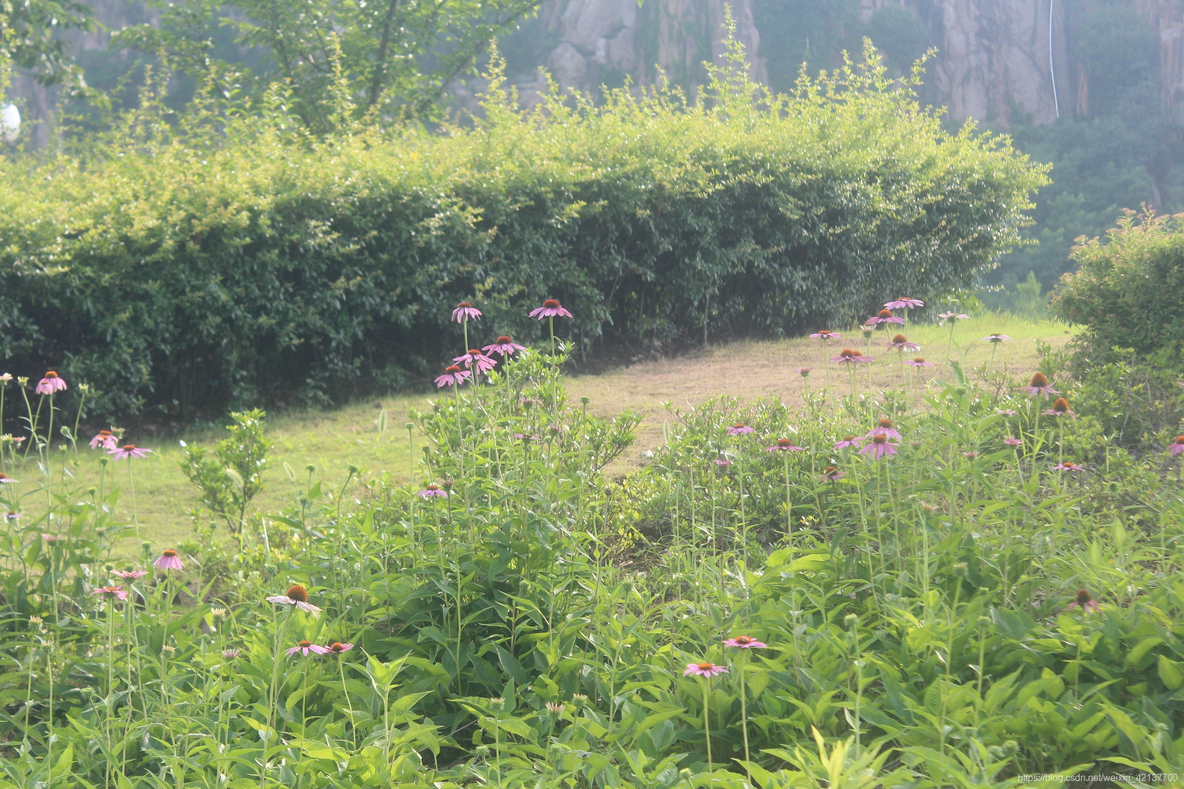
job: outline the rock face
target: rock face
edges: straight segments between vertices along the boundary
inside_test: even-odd
[[[1134,0],[1134,4],[1142,17],[1146,19],[1159,38],[1159,51],[1163,82],[1162,101],[1164,106],[1178,123],[1184,123],[1184,5],[1172,0]]]

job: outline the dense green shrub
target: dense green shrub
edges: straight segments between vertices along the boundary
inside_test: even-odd
[[[133,140],[90,162],[60,161],[32,170],[0,164],[7,187],[0,196],[0,355],[30,370],[45,365],[98,384],[96,407],[108,412],[151,406],[177,413],[265,401],[337,399],[436,370],[459,328],[447,320],[456,301],[474,301],[485,313],[482,336],[540,331],[524,314],[544,297],[559,298],[575,312],[574,336],[585,353],[603,336],[628,345],[738,334],[791,332],[818,323],[848,321],[897,295],[929,296],[969,284],[1016,236],[1028,196],[1044,175],[1001,141],[967,128],[953,137],[881,68],[867,64],[804,83],[793,99],[764,100],[735,61],[730,71],[717,71],[703,103],[689,107],[676,91],[611,94],[600,108],[550,95],[536,112],[520,113],[495,79],[486,102],[486,120],[442,134],[364,129],[332,140],[314,140],[285,128],[282,112],[270,122],[242,121],[211,143]]]

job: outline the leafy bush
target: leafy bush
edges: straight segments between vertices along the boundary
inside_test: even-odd
[[[967,128],[949,136],[904,86],[872,61],[801,83],[794,98],[765,99],[749,81],[734,43],[730,70],[716,70],[700,104],[688,106],[676,90],[612,93],[600,108],[550,95],[536,112],[517,111],[496,75],[480,123],[435,135],[408,128],[385,132],[364,128],[334,139],[316,141],[295,130],[276,95],[263,118],[235,119],[243,108],[203,104],[173,129],[147,111],[129,118],[123,136],[84,161],[64,159],[31,170],[0,162],[0,352],[15,365],[53,368],[100,386],[93,407],[106,414],[152,408],[181,415],[266,402],[323,402],[425,378],[461,334],[446,318],[453,304],[470,300],[486,312],[482,330],[540,336],[522,307],[554,296],[575,308],[574,335],[583,354],[601,337],[627,345],[727,335],[793,332],[810,325],[851,320],[893,295],[930,296],[968,285],[1017,237],[1028,195],[1045,180],[1041,171],[998,139]]]

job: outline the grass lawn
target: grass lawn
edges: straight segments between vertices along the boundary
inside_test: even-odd
[[[616,466],[619,474],[643,464],[646,453],[661,444],[667,404],[685,408],[722,394],[747,399],[773,396],[792,406],[806,386],[825,387],[826,373],[821,341],[799,338],[777,341],[745,341],[712,346],[681,356],[642,363],[596,375],[574,375],[565,379],[571,403],[587,395],[592,412],[609,417],[628,409],[644,414],[636,444]],[[293,504],[309,477],[307,466],[314,466],[313,478],[336,496],[348,479],[351,464],[371,475],[388,473],[402,483],[413,478],[413,462],[406,425],[410,410],[428,408],[431,395],[394,395],[329,411],[287,412],[269,419],[268,437],[274,442],[264,490],[254,501],[253,510],[275,511]],[[191,532],[189,510],[197,505],[196,491],[180,472],[181,442],[212,444],[224,436],[206,431],[143,444],[155,451],[145,459],[133,461],[137,513],[144,537],[158,549],[179,543]],[[991,358],[991,345],[980,338],[997,331],[1013,338],[997,347],[993,367],[1017,379],[1026,379],[1037,363],[1037,339],[1060,347],[1071,335],[1063,324],[988,314],[957,325],[949,354],[969,371],[985,369]],[[871,353],[877,363],[859,366],[859,392],[877,390],[899,386],[901,372],[896,352],[885,350],[885,344],[901,327],[875,333]],[[922,346],[918,352],[904,354],[906,359],[921,355],[937,366],[926,370],[932,380],[948,374],[945,362],[949,329],[931,324],[909,326],[907,339]],[[84,486],[99,485],[99,452],[82,446],[79,463],[68,459],[66,467]],[[866,343],[857,327],[843,331],[844,340],[829,343],[829,356],[836,356],[845,346],[866,354]],[[127,461],[114,466],[117,482],[123,489],[120,504],[131,516]],[[831,364],[832,389],[842,394],[850,390],[847,372]],[[23,501],[28,517],[44,510],[44,498],[27,494]],[[31,462],[12,475],[26,483],[35,483],[40,473]],[[385,409],[388,429],[379,433],[378,418]],[[798,367],[814,367],[807,380],[796,373]],[[137,437],[129,434],[124,438],[138,444]]]

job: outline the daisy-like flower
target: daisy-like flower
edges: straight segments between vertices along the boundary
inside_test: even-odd
[[[942,313],[938,316],[943,322],[952,323],[961,320],[969,319],[970,315],[959,313],[955,313],[952,311]]]
[[[975,459],[978,457],[978,453],[975,451],[968,451],[966,452],[962,452],[962,455],[968,459]]]
[[[552,714],[560,714],[565,710],[565,705],[560,702],[553,702],[549,701],[545,703],[545,709]]]
[[[133,444],[127,444],[122,447],[113,448],[108,451],[108,454],[113,456],[117,460],[121,460],[131,458],[142,458],[153,451],[150,449],[139,447]]]
[[[861,355],[858,352],[851,349],[843,349],[838,356],[830,358],[830,361],[842,364],[867,363],[874,361],[873,357]]]
[[[795,446],[791,440],[782,438],[778,440],[774,445],[766,448],[766,451],[804,451],[803,447]]]
[[[929,363],[922,357],[917,357],[912,360],[905,363],[907,366],[911,366],[917,368],[932,368],[936,365]]]
[[[795,369],[802,378],[807,377],[813,368],[811,367],[800,367]]]
[[[153,564],[154,567],[163,571],[179,571],[183,569],[183,564],[180,559],[176,550],[170,549],[164,549],[160,556]]]
[[[6,511],[3,516],[5,521],[11,523],[23,517],[21,512],[17,511]]]
[[[0,473],[0,485],[7,484],[13,484],[18,482],[18,480],[13,479],[2,473]]]
[[[1010,417],[1016,415],[1016,410],[1012,409],[1002,409],[996,408],[995,411],[998,415]]]
[[[721,665],[714,664],[709,662],[700,662],[698,663],[688,663],[684,671],[683,676],[697,676],[709,678],[729,673],[729,669]]]
[[[1032,398],[1042,394],[1047,401],[1051,395],[1059,395],[1059,392],[1051,387],[1045,375],[1037,371],[1032,377],[1028,386],[1019,388],[1026,393]]]
[[[471,371],[474,365],[481,374],[492,369],[496,366],[497,361],[486,355],[479,349],[470,349],[466,354],[454,358],[453,361],[458,364],[462,364]]]
[[[1083,588],[1078,591],[1074,601],[1067,606],[1065,610],[1073,610],[1080,607],[1084,613],[1096,612],[1100,609],[1097,602],[1093,600],[1089,592]]]
[[[497,338],[495,342],[484,347],[483,350],[486,354],[496,353],[504,358],[518,351],[524,351],[525,347],[512,341],[511,337],[507,335],[502,335]]]
[[[233,660],[237,658],[242,654],[242,650],[238,648],[228,648],[221,651],[221,656],[226,660]]]
[[[13,380],[13,376],[9,373],[5,372],[6,373],[0,374],[0,386],[5,385],[12,380]]]
[[[850,448],[859,448],[860,444],[866,439],[860,437],[846,436],[834,444],[834,449],[837,451]]]
[[[808,336],[814,339],[821,339],[826,341],[833,340],[837,340],[841,339],[841,334],[830,330],[821,330]]]
[[[1076,418],[1075,414],[1070,408],[1067,399],[1063,397],[1058,397],[1053,403],[1053,407],[1041,413],[1046,416],[1059,417],[1068,416]]]
[[[844,472],[838,469],[834,466],[827,466],[821,475],[821,479],[828,481],[833,483],[846,476]]]
[[[329,650],[325,647],[314,644],[310,641],[306,640],[301,640],[293,647],[286,650],[286,655],[291,656],[301,654],[306,656],[310,653],[320,655],[326,654]]]
[[[561,306],[559,301],[554,299],[548,299],[544,301],[542,306],[531,311],[527,316],[541,320],[546,318],[561,317],[573,317],[571,313]]]
[[[873,438],[877,434],[883,434],[892,439],[898,440],[902,440],[901,434],[895,430],[892,420],[888,418],[882,418],[877,422],[877,427],[865,434],[865,438]]]
[[[988,341],[992,343],[999,343],[1013,339],[1006,335],[995,333],[996,334],[991,334],[986,337],[982,338],[982,341]]]
[[[897,453],[897,449],[895,445],[889,443],[887,434],[882,433],[878,433],[873,436],[872,442],[860,450],[860,454],[868,455],[878,460],[884,457],[891,457]]]
[[[1184,435],[1180,435],[1175,438],[1172,444],[1169,445],[1168,450],[1171,456],[1175,456],[1184,454]]]
[[[732,461],[726,457],[715,458],[715,464],[720,467],[726,467],[732,465]]]
[[[728,639],[723,641],[723,646],[728,647],[746,649],[767,648],[767,644],[764,643],[745,635]]]
[[[533,434],[514,433],[512,436],[515,440],[519,440],[525,442],[536,441],[541,440],[541,435]]]
[[[1070,472],[1083,472],[1086,468],[1082,465],[1066,461],[1057,464],[1052,467],[1055,470]]]
[[[886,346],[888,349],[916,351],[921,347],[913,343],[909,342],[903,334],[896,334]]]
[[[333,642],[323,649],[327,650],[322,654],[328,654],[339,655],[352,649],[354,645],[353,644],[338,642]]]
[[[92,590],[90,594],[93,596],[99,596],[105,599],[115,599],[124,602],[127,598],[127,592],[116,586],[103,586]]]
[[[39,395],[50,395],[58,391],[68,389],[67,384],[57,373],[51,370],[46,373],[44,378],[40,380],[36,387],[35,392]]]
[[[294,606],[299,609],[317,616],[322,609],[308,602],[308,594],[307,589],[302,585],[293,583],[283,595],[279,595],[267,597],[266,601],[274,604]]]
[[[149,574],[146,570],[112,570],[112,574],[121,579],[128,581],[135,581]]]
[[[442,489],[434,483],[432,484],[428,484],[423,490],[419,491],[416,495],[421,498],[427,499],[436,498],[447,498],[449,495],[448,491]]]
[[[463,323],[468,320],[476,320],[480,319],[482,315],[481,311],[475,308],[469,302],[462,302],[457,304],[456,308],[452,312],[452,321]]]
[[[925,306],[922,300],[905,297],[896,300],[885,303],[884,308],[888,310],[915,309]]]
[[[742,423],[737,423],[727,429],[728,435],[733,436],[748,434],[755,432],[755,429]]]
[[[1013,447],[1017,447],[1022,446],[1024,442],[1021,438],[1011,437],[1007,437],[1002,440],[1007,445]]]
[[[899,324],[903,325],[905,322],[904,318],[894,315],[892,311],[888,309],[878,311],[877,315],[870,318],[864,322],[865,326],[877,327],[886,324]]]
[[[438,388],[446,386],[459,386],[472,375],[471,371],[463,369],[455,364],[446,368],[445,373],[434,380]]]
[[[57,535],[44,532],[40,534],[41,539],[47,543],[54,544],[64,541],[65,537],[61,535]]]
[[[115,450],[118,445],[116,437],[110,431],[102,430],[92,438],[89,444],[92,449],[101,447],[107,450]]]

